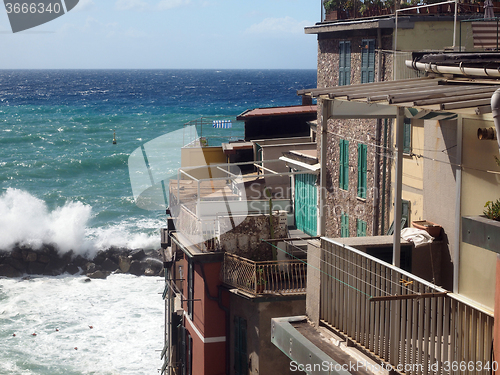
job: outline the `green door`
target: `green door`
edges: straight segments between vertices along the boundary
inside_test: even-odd
[[[317,236],[317,198],[316,175],[310,174],[299,174],[295,176],[295,200],[294,204],[295,218],[295,222],[296,228],[311,236]]]

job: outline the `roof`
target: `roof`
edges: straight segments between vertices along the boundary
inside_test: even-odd
[[[248,110],[237,116],[237,120],[244,120],[250,118],[256,117],[271,116],[296,115],[303,114],[317,114],[317,105],[300,105],[298,106],[274,107],[259,108]]]
[[[371,115],[360,113],[358,118],[387,117],[384,109],[387,105],[406,108],[405,115],[409,117],[425,119],[432,113],[440,112],[450,116],[458,113],[471,114],[478,114],[491,113],[490,99],[494,91],[500,87],[500,81],[487,79],[479,80],[453,78],[449,79],[441,77],[426,77],[421,78],[379,82],[346,86],[338,86],[326,88],[299,90],[298,95],[309,95],[313,97],[325,99],[336,99],[353,103],[365,103],[370,105],[370,111]],[[349,106],[344,105],[346,112]],[[350,111],[356,110],[351,106]]]

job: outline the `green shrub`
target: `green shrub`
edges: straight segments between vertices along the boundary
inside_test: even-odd
[[[486,217],[493,220],[500,221],[500,199],[499,199],[495,202],[490,201],[486,202],[486,203],[484,207],[486,208],[483,212]]]

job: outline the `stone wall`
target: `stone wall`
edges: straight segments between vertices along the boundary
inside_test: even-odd
[[[384,228],[388,228],[388,215],[390,195],[390,177],[392,154],[375,145],[383,145],[384,120],[363,120],[359,119],[345,120],[335,120],[328,120],[327,158],[326,231],[327,236],[340,237],[341,219],[341,213],[349,215],[349,230],[350,236],[356,236],[356,218],[367,222],[367,235],[380,234],[381,227],[382,177],[382,155],[387,154],[385,194],[386,209]],[[376,43],[375,60],[375,81],[379,80],[384,81],[392,79],[392,54],[384,52],[390,50],[392,45],[392,33],[381,35],[382,46],[377,45],[377,29],[333,34],[319,35],[318,42],[318,88],[330,87],[338,85],[339,77],[338,69],[339,65],[339,42],[343,40],[351,40],[351,84],[361,84],[361,52],[363,39],[375,39]],[[358,143],[367,143],[367,186],[366,199],[357,198],[358,164]],[[340,151],[339,142],[341,138],[349,141],[349,187],[347,191],[340,189],[339,184],[339,175],[340,171],[339,158]],[[378,198],[377,223],[375,232],[373,231],[375,214],[374,203],[374,198]],[[318,106],[318,135],[321,130],[321,106]],[[388,148],[391,148],[391,121],[388,125]],[[379,175],[379,184],[374,186],[374,178],[376,171]],[[378,125],[380,133],[378,140],[375,136]],[[317,139],[319,155],[321,138]]]
[[[237,226],[232,229],[231,218],[227,217],[223,217],[219,218],[221,232],[220,241],[221,250],[252,260],[257,261],[273,260],[273,246],[268,243],[261,241],[261,239],[267,239],[271,238],[270,229],[270,215],[249,215]],[[285,238],[287,235],[286,220],[286,215],[281,215],[276,212],[273,216],[274,238]]]

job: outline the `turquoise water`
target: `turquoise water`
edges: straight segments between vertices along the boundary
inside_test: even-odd
[[[204,129],[204,135],[243,136],[243,124],[234,121],[236,116],[249,108],[301,104],[295,90],[316,86],[316,72],[312,70],[224,70],[76,71],[7,71],[0,71],[0,249],[8,249],[18,242],[37,246],[44,242],[56,243],[63,251],[90,252],[111,246],[130,247],[155,247],[159,245],[158,229],[164,225],[164,211],[144,211],[134,204],[128,173],[127,162],[130,153],[143,144],[161,135],[183,128],[183,124],[200,116],[233,120],[233,129]],[[111,142],[116,131],[117,145]]]

